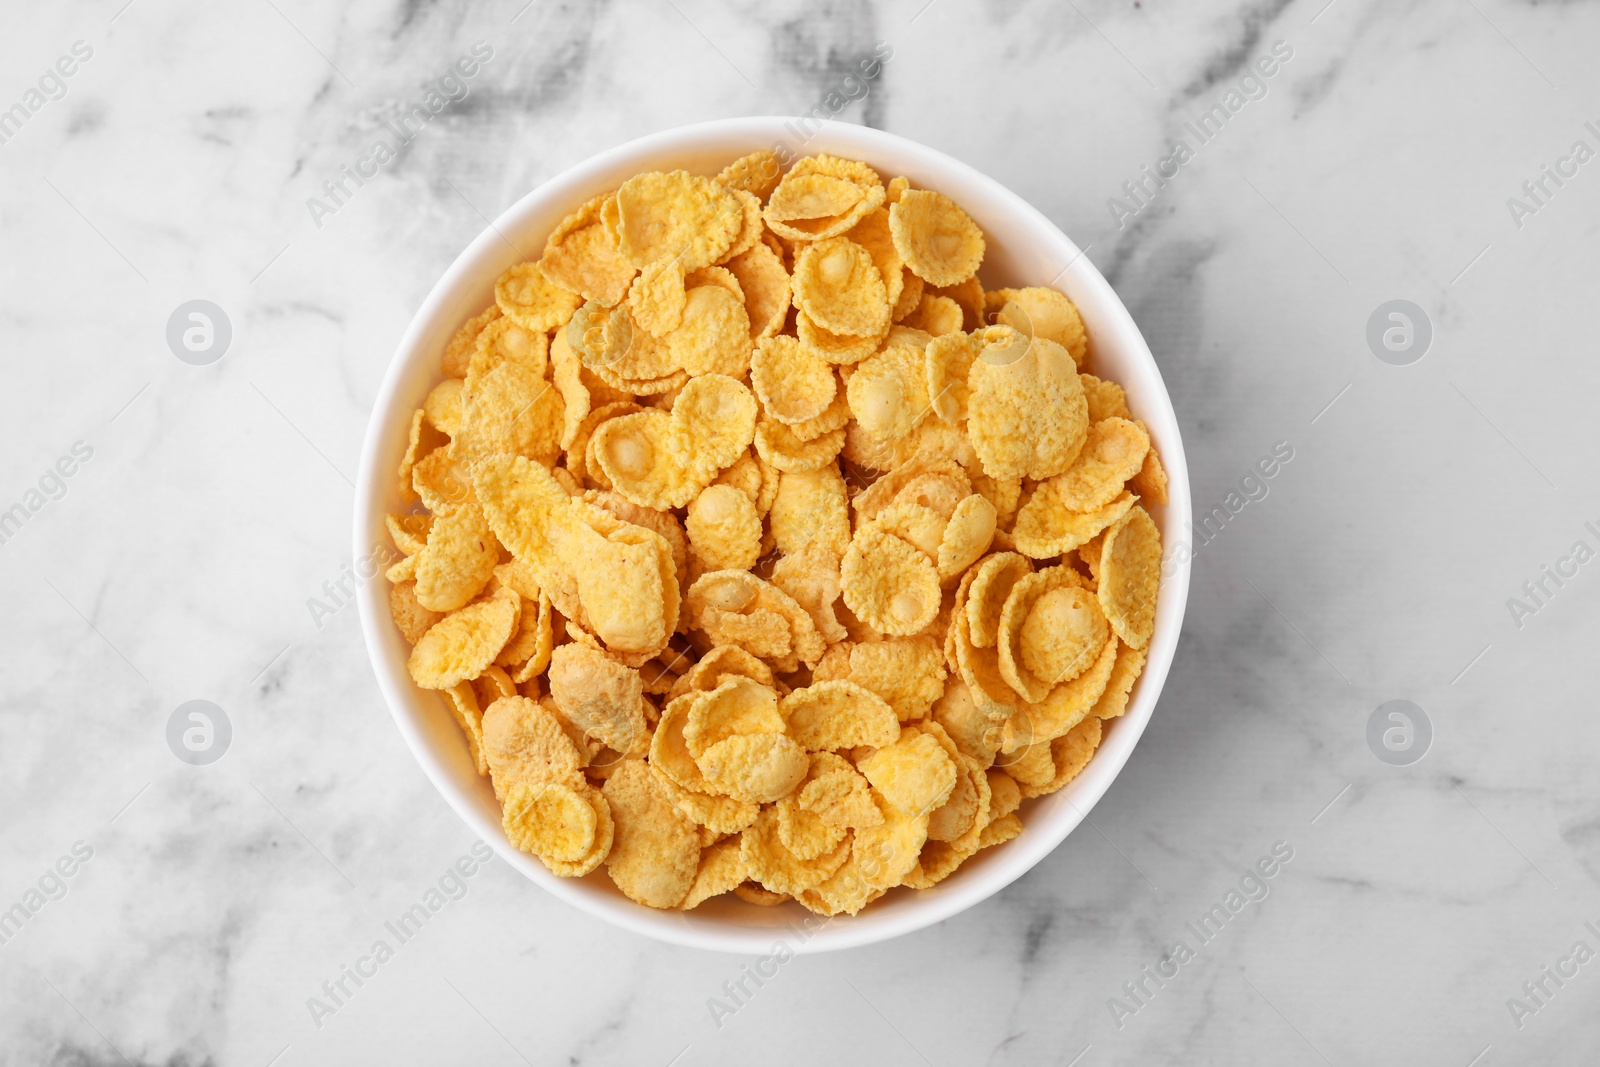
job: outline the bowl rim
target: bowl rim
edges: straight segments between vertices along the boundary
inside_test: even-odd
[[[368,657],[389,711],[414,757],[448,804],[503,859],[566,903],[632,932],[685,947],[749,954],[771,951],[780,940],[794,953],[831,951],[884,941],[940,923],[987,899],[1031,870],[1084,820],[1126,765],[1158,702],[1178,646],[1190,582],[1190,552],[1175,554],[1179,531],[1192,529],[1190,486],[1180,429],[1167,387],[1141,331],[1114,290],[1073,241],[1033,205],[987,174],[934,148],[886,131],[833,121],[805,120],[812,131],[803,140],[805,153],[824,151],[872,161],[874,150],[915,157],[920,164],[981,188],[999,211],[1021,218],[1064,254],[1066,265],[1050,284],[1061,286],[1070,272],[1075,302],[1087,307],[1084,295],[1118,333],[1118,345],[1154,379],[1155,396],[1140,396],[1141,415],[1153,427],[1169,482],[1162,526],[1165,553],[1156,627],[1145,667],[1129,705],[1087,767],[1068,788],[1078,793],[1058,820],[1041,826],[1034,822],[986,864],[982,875],[919,897],[919,906],[831,919],[818,916],[785,926],[743,927],[685,913],[653,910],[614,893],[600,894],[582,880],[558,878],[510,845],[497,822],[484,818],[411,711],[417,693],[403,665],[386,667],[385,640],[392,640],[387,581],[378,573],[358,587],[358,608]],[[794,140],[796,117],[777,115],[722,119],[670,128],[616,145],[553,176],[511,204],[460,253],[431,288],[402,335],[376,394],[363,443],[354,504],[353,546],[356,560],[371,553],[386,510],[388,464],[379,464],[385,433],[411,364],[437,355],[420,349],[457,289],[474,282],[479,260],[520,226],[521,219],[552,203],[579,204],[578,190],[625,161],[647,170],[652,156],[693,150],[697,142],[743,137],[752,150]]]

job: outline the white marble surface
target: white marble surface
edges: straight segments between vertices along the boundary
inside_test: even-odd
[[[1600,1032],[1600,961],[1583,966],[1536,1012],[1515,1020],[1506,1002],[1600,927],[1600,777],[1595,774],[1599,564],[1587,564],[1518,628],[1505,602],[1600,524],[1593,316],[1600,163],[1588,163],[1518,228],[1505,202],[1600,120],[1595,6],[1494,0],[926,4],[778,3],[438,3],[100,0],[10,7],[0,17],[0,108],[11,104],[80,39],[94,54],[0,151],[0,297],[8,387],[0,395],[4,509],[82,440],[94,453],[0,550],[0,910],[23,900],[76,841],[94,853],[0,950],[0,1062],[67,1065],[424,1063],[1443,1064],[1591,1063]],[[719,1028],[706,1006],[748,961],[647,943],[560,905],[495,861],[319,1027],[306,1006],[473,845],[401,745],[367,666],[353,607],[314,623],[306,604],[349,563],[351,482],[371,398],[411,311],[454,254],[501,208],[553,173],[623,139],[705,117],[811,109],[878,40],[894,48],[881,80],[842,116],[914,137],[981,167],[1034,202],[1091,252],[1148,333],[1183,423],[1199,511],[1217,502],[1282,440],[1295,456],[1199,555],[1183,645],[1153,725],[1088,826],[997,898],[939,927],[870,949],[794,960]],[[387,109],[415,99],[479,38],[495,49],[469,93],[318,229],[305,200],[369,146]],[[1294,851],[1269,888],[1119,1027],[1106,1003],[1161,955],[1278,840]],[[1106,204],[1281,39],[1294,55],[1123,229]],[[194,697],[223,705],[235,728],[227,758],[206,768],[178,763],[163,735],[171,710]],[[1419,303],[1435,327],[1431,351],[1411,367],[1380,363],[1363,339],[1369,313],[1393,297]],[[1380,763],[1363,738],[1369,713],[1394,697],[1420,704],[1436,731],[1431,751],[1411,767]],[[167,350],[167,316],[193,297],[224,307],[235,337],[220,363],[190,367]]]

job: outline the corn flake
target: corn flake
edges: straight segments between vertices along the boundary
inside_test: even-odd
[[[785,424],[802,423],[821,415],[833,401],[838,385],[834,366],[792,337],[781,335],[757,341],[750,362],[751,383],[765,413]]]
[[[943,194],[926,190],[906,190],[890,208],[890,227],[896,248],[907,268],[928,283],[937,286],[951,286],[973,277],[984,255],[985,243],[981,231],[964,211]]]
[[[641,268],[660,259],[679,258],[685,271],[714,264],[725,255],[743,225],[743,204],[729,189],[718,182],[681,171],[640,173],[622,184],[615,194],[618,215],[617,234],[621,253],[633,266]]]
[[[1134,649],[1145,649],[1153,632],[1161,558],[1160,532],[1143,508],[1135,505],[1107,535],[1101,558],[1101,571],[1097,592],[1098,600],[1111,627],[1122,641]]]
[[[919,632],[931,623],[939,611],[941,596],[938,573],[931,559],[907,542],[870,525],[857,533],[841,563],[842,595],[846,605],[855,616],[877,632],[890,636],[908,636]]]
[[[795,305],[819,325],[832,333],[860,337],[875,337],[884,333],[890,324],[891,305],[881,274],[868,250],[846,237],[840,236],[810,243],[797,257],[792,283]]]
[[[625,760],[606,781],[601,793],[608,803],[615,825],[614,840],[605,864],[615,885],[632,900],[656,908],[673,908],[685,898],[699,868],[700,852],[697,826],[677,806],[643,760]]]
[[[847,385],[846,393],[852,415],[864,431],[881,440],[892,440],[910,433],[932,412],[922,351],[910,347],[894,345],[858,364]]]
[[[1073,550],[1086,543],[1126,515],[1134,505],[1134,496],[1125,491],[1103,507],[1088,513],[1073,513],[1062,505],[1053,486],[1047,483],[1038,488],[1018,513],[1012,532],[1017,550],[1027,556],[1037,559],[1051,558]]]

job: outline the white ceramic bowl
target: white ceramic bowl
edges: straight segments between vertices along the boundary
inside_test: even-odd
[[[1188,591],[1189,563],[1171,556],[1190,524],[1189,482],[1178,424],[1156,363],[1131,317],[1100,273],[1044,215],[994,180],[940,152],[891,134],[849,124],[826,123],[807,137],[795,118],[760,117],[723,120],[669,130],[621,145],[555,177],[517,202],[463,252],[434,287],[406,331],[377,398],[363,449],[354,520],[355,559],[386,543],[384,515],[399,508],[394,475],[403,452],[410,415],[437,380],[441,349],[463,321],[492,302],[494,280],[520,258],[507,239],[536,257],[553,226],[578,205],[641,171],[682,168],[711,175],[742,153],[781,145],[797,155],[825,152],[868,162],[886,178],[903,173],[915,187],[937,190],[956,200],[983,229],[989,245],[980,275],[987,287],[1055,284],[1078,305],[1093,343],[1091,369],[1124,385],[1132,412],[1147,423],[1169,475],[1170,504],[1148,508],[1163,533],[1168,557],[1147,664],[1124,716],[1109,723],[1101,746],[1084,772],[1063,790],[1023,805],[1024,833],[1009,843],[981,852],[947,880],[928,891],[895,890],[857,915],[824,921],[791,902],[774,908],[754,907],[727,896],[686,913],[652,910],[624,898],[600,870],[583,879],[560,879],[506,841],[490,783],[475,773],[463,738],[439,694],[415,688],[405,668],[409,648],[389,617],[387,584],[380,576],[362,586],[359,600],[363,630],[378,682],[402,734],[431,780],[469,826],[507,862],[560,899],[635,932],[690,947],[765,954],[781,939],[795,952],[822,951],[880,942],[942,921],[982,901],[1028,871],[1068,835],[1102,796],[1128,759],[1152,714],[1176,650]]]

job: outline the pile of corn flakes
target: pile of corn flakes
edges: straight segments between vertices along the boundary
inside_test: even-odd
[[[737,160],[716,176],[645,172],[580,206],[550,234],[539,260],[515,265],[497,281],[494,304],[462,326],[442,352],[442,379],[414,414],[399,479],[410,509],[387,520],[403,560],[390,569],[392,617],[412,647],[408,669],[419,687],[441,691],[501,804],[507,838],[563,877],[605,869],[620,892],[648,907],[685,910],[729,891],[758,906],[792,899],[822,915],[853,914],[894,887],[931,888],[976,853],[1020,834],[1022,801],[1063,788],[1094,755],[1105,720],[1123,714],[1153,631],[1161,536],[1139,501],[1166,502],[1166,473],[1119,385],[1084,371],[1091,345],[1074,303],[1050,288],[985,290],[978,277],[986,239],[952,200],[851,160],[816,154],[783,171],[764,150]]]

